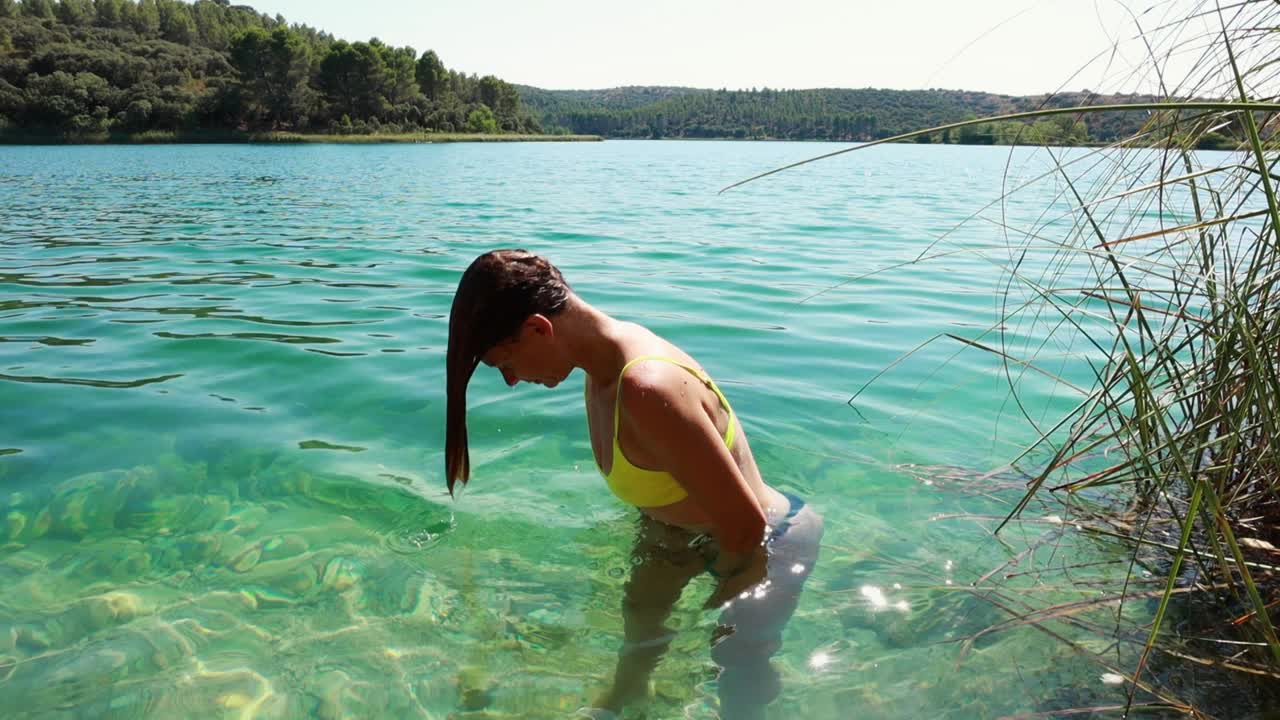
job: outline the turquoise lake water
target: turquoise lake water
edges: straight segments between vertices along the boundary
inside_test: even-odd
[[[997,717],[1124,701],[1125,688],[1102,680],[1106,668],[1048,634],[1027,626],[960,642],[1009,616],[965,588],[1053,527],[1056,517],[1010,526],[997,542],[989,532],[1016,494],[971,492],[960,480],[1001,465],[1034,438],[994,356],[941,339],[895,366],[897,358],[943,332],[976,339],[999,319],[1010,249],[998,223],[1043,222],[1055,193],[1037,187],[955,229],[1012,183],[1047,167],[1032,149],[884,146],[796,169],[717,196],[723,185],[840,146],[804,143],[614,142],[599,143],[334,146],[0,147],[0,704],[30,718],[566,717],[606,683],[621,640],[620,602],[636,514],[611,496],[593,468],[577,374],[560,389],[506,388],[497,373],[480,372],[470,389],[473,482],[455,503],[444,492],[442,453],[447,312],[459,274],[476,254],[495,247],[522,246],[549,256],[581,295],[610,314],[645,324],[692,353],[720,383],[740,416],[766,481],[802,496],[826,518],[821,557],[776,659],[785,686],[771,718]],[[713,585],[703,576],[687,589],[673,620],[681,632],[655,674],[647,718],[715,718],[715,669],[707,648],[716,617],[698,609]],[[1019,380],[1026,412],[1043,420],[1076,398],[1053,379],[1030,373]],[[1055,547],[1072,564],[1119,563],[1126,554],[1105,544],[1072,542]],[[1039,356],[1075,379],[1084,348],[1051,344]],[[1036,349],[1041,328],[1010,327],[1009,340]],[[1068,601],[1083,595],[1027,583],[1026,592]],[[908,264],[930,245],[945,257]]]

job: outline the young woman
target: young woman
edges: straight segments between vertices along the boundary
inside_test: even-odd
[[[778,676],[768,660],[780,648],[782,628],[796,607],[800,591],[817,558],[823,520],[798,497],[776,491],[762,480],[742,426],[721,390],[691,356],[642,326],[612,318],[574,294],[554,264],[525,250],[496,250],[477,257],[462,276],[451,309],[447,358],[446,476],[450,493],[469,478],[465,388],[481,362],[498,370],[509,387],[523,381],[554,388],[576,369],[585,370],[585,406],[594,460],[611,491],[641,512],[632,573],[624,589],[624,641],[612,685],[586,714],[605,718],[646,693],[650,675],[675,634],[663,625],[688,581],[705,570],[718,580],[706,607],[723,609],[712,642],[712,657],[722,668],[718,685],[723,719],[758,718],[780,690]]]

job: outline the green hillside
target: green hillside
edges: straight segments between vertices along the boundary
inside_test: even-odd
[[[521,96],[529,108],[535,108],[542,114],[592,109],[629,110],[687,95],[702,93],[707,91],[698,88],[667,86],[631,86],[592,90],[548,90],[526,85],[515,85]]]
[[[89,135],[159,131],[238,131],[271,130],[344,133],[403,132],[541,133],[537,120],[522,108],[515,87],[493,76],[478,77],[446,68],[434,52],[389,46],[376,39],[350,43],[320,31],[221,0],[57,0],[0,0],[0,129],[11,134]]]
[[[246,133],[270,130],[288,137],[318,133],[347,136],[436,133],[539,134],[545,132],[625,138],[728,138],[866,141],[971,118],[1051,107],[1133,101],[1146,97],[1094,95],[1088,91],[1023,97],[954,90],[817,89],[809,90],[708,90],[685,87],[635,86],[595,90],[548,90],[511,84],[493,76],[478,77],[447,68],[434,52],[386,45],[377,39],[352,42],[221,0],[0,0],[0,140],[95,137],[241,137]],[[1108,142],[1135,133],[1145,118],[1141,113],[1113,113],[1021,123],[990,124],[927,137],[923,141],[983,144]]]
[[[576,90],[554,91],[518,86],[526,106],[539,115],[543,126],[553,131],[596,134],[614,137],[760,138],[865,141],[977,117],[1031,110],[1036,108],[1135,101],[1146,96],[1105,96],[1082,91],[1046,96],[1011,96],[980,92],[949,90],[824,89],[802,90],[697,90],[689,88],[628,87],[605,90]],[[1111,141],[1136,131],[1144,118],[1139,114],[1110,113],[1090,116],[1086,124],[1072,117],[1026,125],[983,126],[932,140],[969,143],[1052,142]]]

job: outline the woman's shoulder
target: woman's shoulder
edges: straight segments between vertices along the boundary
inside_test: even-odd
[[[696,401],[698,394],[694,389],[703,386],[700,381],[701,367],[688,355],[665,347],[662,352],[638,353],[628,360],[626,372],[619,378],[619,392],[625,408],[638,410],[648,408],[652,411],[661,411],[663,407],[674,407],[683,400]]]

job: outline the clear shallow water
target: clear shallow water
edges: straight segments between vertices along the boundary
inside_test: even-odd
[[[610,496],[592,465],[579,387],[506,389],[495,372],[477,377],[470,394],[474,483],[455,504],[442,492],[443,360],[448,307],[459,273],[479,251],[519,245],[551,256],[582,296],[615,315],[644,323],[693,353],[721,384],[737,409],[767,480],[804,497],[826,517],[822,555],[777,658],[785,686],[774,717],[990,717],[1123,701],[1123,689],[1099,682],[1100,667],[1034,628],[985,636],[965,653],[958,641],[1007,616],[961,589],[1011,556],[979,520],[938,516],[1005,513],[1008,499],[947,491],[945,466],[984,470],[1016,453],[1031,437],[991,356],[938,341],[878,379],[850,408],[845,402],[884,367],[940,332],[976,337],[999,317],[1000,271],[977,253],[902,265],[1000,193],[1008,149],[898,146],[870,150],[783,174],[717,197],[718,188],[762,170],[832,149],[819,144],[609,142],[576,144],[392,146],[0,148],[0,692],[0,701],[23,717],[564,717],[603,685],[621,639],[620,603],[635,515]],[[655,677],[651,717],[714,717],[714,670],[706,646],[716,618],[697,609],[712,586],[705,577],[690,585],[673,620],[682,631]],[[949,235],[936,251],[990,246],[989,257],[1009,257],[996,225],[976,221]],[[1074,397],[1050,380],[1030,375],[1021,384],[1031,413],[1070,406]],[[1055,196],[1031,190],[1006,206],[1007,219],[1038,219]],[[1123,558],[1112,547],[1068,547],[1079,564]],[[1041,172],[1045,165],[1019,150],[1011,176]],[[1010,548],[1045,531],[1036,524],[1007,530]],[[1052,346],[1041,353],[1069,358],[1084,348]],[[1036,348],[1037,327],[1011,335]]]

